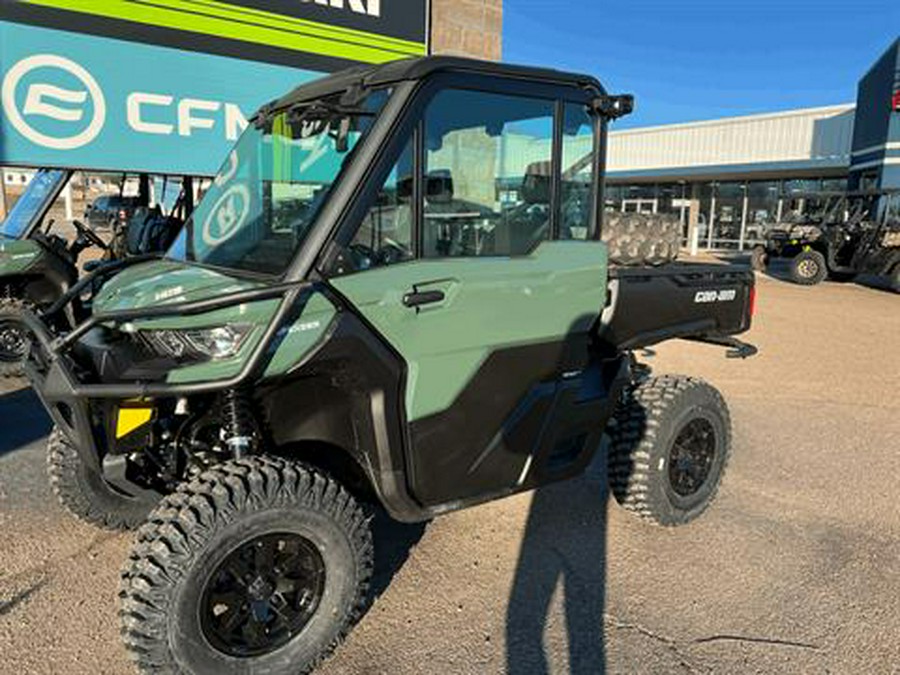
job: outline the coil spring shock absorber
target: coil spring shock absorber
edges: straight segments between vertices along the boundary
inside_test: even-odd
[[[226,392],[223,396],[222,418],[224,430],[225,444],[235,459],[241,459],[254,451],[256,426],[252,402],[246,390],[234,389]]]

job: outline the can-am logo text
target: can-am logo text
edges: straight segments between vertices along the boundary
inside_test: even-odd
[[[346,9],[353,12],[377,17],[381,17],[381,0],[301,0],[301,2],[308,4],[314,4],[331,7],[337,9]]]
[[[29,141],[52,149],[67,150],[79,148],[93,141],[103,128],[106,116],[106,102],[97,81],[80,65],[64,57],[50,54],[38,54],[21,60],[7,72],[2,85],[2,106],[11,125]],[[16,99],[19,84],[33,71],[47,68],[63,71],[78,81],[77,88],[42,82],[24,83],[27,87],[23,106],[20,112]],[[47,119],[55,122],[51,130],[47,125]]]

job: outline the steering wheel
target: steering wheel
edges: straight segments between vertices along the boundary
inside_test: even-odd
[[[72,223],[78,233],[79,237],[83,238],[91,244],[104,250],[108,250],[109,246],[92,230],[79,221],[74,219]]]

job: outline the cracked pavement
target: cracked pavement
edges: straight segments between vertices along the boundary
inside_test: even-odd
[[[896,505],[900,468],[900,295],[852,284],[803,288],[760,276],[758,316],[749,340],[760,346],[761,356],[746,362],[726,360],[719,348],[683,343],[662,345],[648,361],[656,370],[701,375],[723,390],[731,408],[735,430],[734,455],[717,502],[697,523],[667,531],[642,524],[606,500],[604,468],[598,464],[578,480],[438,519],[425,529],[383,524],[377,536],[380,596],[350,638],[321,671],[328,674],[509,673],[893,673],[900,667],[900,510]],[[35,399],[17,383],[0,385],[0,649],[5,673],[131,673],[118,637],[116,602],[119,570],[129,548],[129,535],[102,533],[69,519],[56,503],[44,478],[43,441],[48,429]]]

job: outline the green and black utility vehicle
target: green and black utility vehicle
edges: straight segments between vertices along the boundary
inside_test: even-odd
[[[765,244],[755,247],[750,256],[753,268],[763,272],[774,259],[789,259],[791,280],[802,285],[816,285],[827,279],[842,282],[850,281],[860,274],[886,276],[895,290],[900,291],[900,190],[870,190],[857,192],[823,192],[791,195],[792,202],[803,206],[783,224],[775,226],[767,233]]]
[[[26,308],[47,309],[55,303],[73,287],[79,277],[79,258],[85,250],[94,247],[100,249],[101,255],[83,265],[88,271],[126,257],[163,253],[182,226],[190,190],[184,191],[170,214],[163,214],[159,206],[150,209],[149,175],[143,174],[137,179],[140,194],[131,198],[127,219],[110,218],[106,222],[111,228],[105,239],[78,220],[72,220],[72,236],[56,226],[49,214],[58,197],[72,177],[73,171],[64,169],[40,169],[8,215],[0,224],[0,377],[21,376],[29,340],[21,317]],[[54,318],[53,327],[59,329],[70,328],[86,317],[88,310],[79,298],[74,298]],[[189,178],[183,184],[189,186]]]
[[[607,123],[631,109],[631,97],[608,95],[596,78],[440,56],[349,70],[297,89],[260,109],[165,259],[95,272],[108,278],[94,298],[91,317],[68,332],[53,332],[53,316],[92,285],[85,278],[43,316],[27,315],[36,337],[27,366],[29,377],[57,426],[48,447],[51,480],[64,505],[81,518],[105,527],[141,526],[123,575],[120,613],[125,644],[142,671],[306,673],[335,648],[364,610],[374,563],[369,508],[381,508],[398,521],[415,522],[575,476],[608,447],[611,489],[623,506],[650,521],[669,527],[691,521],[709,505],[719,487],[732,442],[727,404],[714,388],[695,377],[653,376],[631,352],[667,339],[684,338],[726,346],[731,356],[749,356],[755,349],[732,337],[750,327],[755,282],[750,268],[676,263],[624,266],[611,264],[603,227],[603,176]]]

